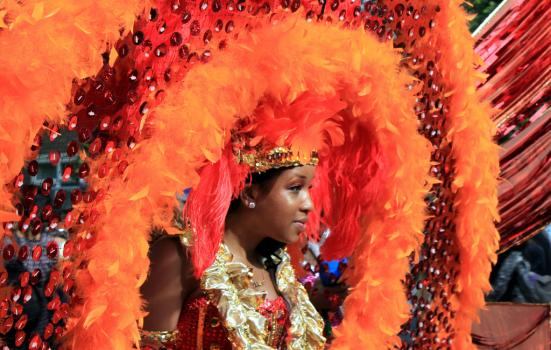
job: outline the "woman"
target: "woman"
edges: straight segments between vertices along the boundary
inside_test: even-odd
[[[226,218],[223,245],[231,255],[232,262],[241,263],[252,272],[250,283],[253,290],[261,295],[263,300],[260,305],[260,313],[268,319],[266,345],[278,349],[285,348],[285,341],[289,319],[288,306],[295,307],[292,300],[285,300],[277,285],[277,270],[279,263],[272,260],[272,254],[281,255],[279,249],[286,244],[295,243],[305,228],[306,222],[313,205],[309,192],[315,169],[313,164],[295,167],[272,170],[254,175],[251,184],[247,186],[233,202]],[[231,349],[231,344],[227,332],[219,320],[220,316],[215,306],[209,303],[208,297],[198,281],[193,275],[193,267],[180,240],[170,237],[162,237],[153,244],[151,250],[151,269],[149,279],[141,289],[148,304],[146,311],[150,312],[144,321],[144,330],[178,330],[169,336],[174,340],[170,343],[178,349],[196,349],[199,341],[206,350],[217,346],[221,349]],[[310,308],[310,315],[318,327],[315,331],[319,345],[323,345],[322,330],[322,321],[309,304],[300,306]],[[165,333],[145,332],[147,341],[154,345],[155,335],[169,335]],[[206,325],[204,331],[198,330],[201,324]]]

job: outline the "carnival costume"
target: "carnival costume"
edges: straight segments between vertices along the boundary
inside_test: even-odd
[[[246,266],[233,263],[222,242],[224,220],[232,199],[242,190],[252,173],[280,167],[318,164],[311,194],[316,208],[310,215],[307,237],[313,240],[326,226],[332,232],[321,252],[326,259],[351,257],[345,280],[353,288],[345,303],[345,316],[331,347],[337,349],[380,349],[403,345],[398,333],[414,332],[414,346],[470,348],[470,325],[488,287],[487,278],[498,240],[495,228],[497,149],[491,140],[493,129],[487,105],[479,103],[474,91],[476,60],[458,1],[368,2],[342,1],[306,2],[298,0],[266,2],[204,0],[198,2],[174,1],[113,3],[109,1],[0,2],[0,61],[5,69],[0,72],[1,120],[0,182],[0,215],[6,235],[16,228],[35,232],[62,224],[72,235],[62,252],[65,258],[50,276],[45,292],[53,317],[43,334],[25,334],[24,324],[18,323],[28,281],[4,288],[7,297],[0,306],[0,333],[13,334],[16,343],[36,350],[54,343],[65,349],[129,349],[140,344],[140,326],[144,315],[139,290],[147,276],[149,263],[147,256],[151,227],[161,227],[169,234],[192,233],[189,241],[194,270],[209,298],[196,302],[195,334],[165,341],[176,345],[191,336],[197,350],[212,340],[196,335],[212,325],[196,323],[220,316],[220,329],[235,349],[322,349],[321,323],[289,263],[298,250],[293,246],[279,253],[278,289],[287,302],[284,346],[270,338],[276,326],[266,316],[262,296],[249,294]],[[39,170],[33,159],[40,146],[41,127],[53,142],[65,130],[78,132],[78,140],[67,144],[66,154],[80,157],[80,165],[64,167],[64,175],[85,177],[91,186],[85,193],[71,192],[72,209],[62,217],[44,208],[60,207],[70,195],[60,190],[52,194],[50,179],[39,187],[23,185],[25,176],[36,176]],[[186,228],[171,226],[175,191],[188,187],[193,188],[183,212]],[[423,287],[432,293],[429,301],[410,296]],[[409,298],[412,303],[419,328],[411,332]],[[13,259],[16,247],[5,246],[4,259]],[[54,260],[61,254],[55,245],[46,252]],[[51,197],[51,204],[37,204],[39,197]],[[53,291],[60,289],[68,297],[62,301]],[[22,199],[15,209],[14,192]],[[58,154],[52,151],[50,161],[57,161]]]

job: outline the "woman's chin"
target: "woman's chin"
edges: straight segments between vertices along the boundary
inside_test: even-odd
[[[285,237],[285,243],[288,244],[292,244],[298,242],[302,233],[303,232],[294,232],[292,233],[291,233]]]

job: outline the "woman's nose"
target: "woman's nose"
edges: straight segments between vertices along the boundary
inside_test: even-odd
[[[312,211],[313,209],[313,203],[309,192],[306,192],[306,194],[301,206],[301,211],[308,212]]]

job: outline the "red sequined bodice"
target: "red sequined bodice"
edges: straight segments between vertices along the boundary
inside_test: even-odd
[[[178,350],[232,350],[231,343],[228,338],[228,332],[224,326],[216,305],[210,302],[206,296],[202,295],[189,299],[184,303],[178,324],[179,335],[173,347]],[[268,345],[276,349],[283,350],[286,348],[285,341],[289,319],[286,304],[282,297],[280,297],[272,301],[268,300],[261,306],[259,311],[267,320],[267,337],[266,341]]]

